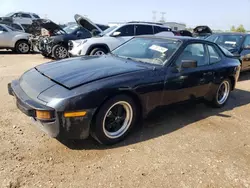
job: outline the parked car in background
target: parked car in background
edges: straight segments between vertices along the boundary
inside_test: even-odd
[[[26,32],[26,28],[28,28],[33,22],[35,20],[40,18],[37,14],[28,12],[13,12],[8,14],[4,17],[0,17],[0,21],[7,21],[9,22],[21,24],[24,28]]]
[[[233,54],[241,57],[241,62],[242,66],[241,67],[241,71],[250,70],[250,34],[242,33],[217,33],[208,37],[206,40],[214,42],[221,46]]]
[[[194,28],[193,31],[193,37],[199,38],[201,39],[205,39],[211,35],[212,34],[213,34],[212,30],[207,26],[198,26]]]
[[[85,20],[85,18],[84,18],[79,15],[75,15],[76,24],[71,24],[64,28],[62,28],[56,24],[50,21],[51,22],[43,22],[45,23],[40,25],[49,31],[53,36],[45,37],[39,42],[39,50],[41,51],[42,55],[46,57],[50,57],[56,59],[63,59],[67,57],[68,57],[68,44],[69,40],[73,40],[90,38],[93,36],[100,34],[102,31],[97,25],[93,23],[89,24],[83,21],[79,22],[78,19],[82,19]]]
[[[167,27],[162,24],[149,22],[127,22],[129,23],[122,24],[118,26],[114,26],[109,28],[103,32],[97,37],[89,38],[91,39],[81,40],[69,41],[69,52],[70,56],[89,55],[101,55],[106,54],[133,37],[133,36],[144,35],[151,35],[156,34],[162,32],[172,32],[171,28]],[[81,22],[81,19],[78,20]]]
[[[145,36],[133,38],[106,55],[100,56],[86,56],[66,59],[62,61],[55,61],[39,65],[25,72],[20,79],[15,80],[8,84],[9,94],[15,96],[17,106],[22,112],[29,116],[48,134],[59,139],[84,139],[91,135],[102,144],[114,144],[122,140],[137,124],[137,120],[145,116],[151,111],[158,107],[193,99],[204,99],[216,107],[222,107],[228,100],[231,92],[235,87],[240,71],[240,61],[236,58],[228,55],[216,44],[208,41],[196,39],[189,37],[173,37]]]
[[[31,35],[22,31],[19,31],[9,26],[4,24],[0,24],[0,49],[10,49],[18,53],[25,54],[29,52],[30,50],[30,46],[28,42],[28,39]]]
[[[173,33],[177,36],[187,36],[192,37],[193,35],[190,31],[186,30],[179,30],[177,31],[173,31]]]
[[[0,21],[0,24],[4,24],[12,28],[22,32],[25,32],[25,30],[22,25],[18,23],[14,23],[6,21]]]

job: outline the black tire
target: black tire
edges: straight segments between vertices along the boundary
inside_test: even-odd
[[[227,102],[230,96],[232,88],[232,85],[231,80],[227,79],[226,79],[222,81],[218,87],[212,101],[211,102],[212,106],[216,108],[220,108],[224,106]],[[222,86],[223,88],[223,84],[224,86],[227,94],[224,97],[224,94],[221,100],[219,100],[220,97],[219,96],[220,94],[219,93]]]
[[[112,145],[117,143],[123,140],[131,130],[134,126],[134,125],[137,121],[137,115],[139,114],[137,108],[136,104],[132,98],[126,95],[117,95],[104,103],[100,108],[94,118],[91,125],[91,133],[92,137],[98,141],[100,143],[106,145]],[[111,111],[115,107],[117,108],[118,106],[123,108],[123,115],[118,118],[116,117],[120,116]],[[113,123],[106,124],[106,120],[107,118],[111,118],[109,120]],[[123,121],[122,117],[125,113],[126,117]],[[118,128],[118,130],[112,132],[111,129],[116,129]],[[123,104],[127,105],[129,105],[124,108]],[[118,132],[118,133],[120,132],[121,133],[116,135],[114,134]],[[119,110],[117,110],[117,113],[119,113]],[[116,128],[117,125],[122,127],[117,127]],[[122,124],[123,125],[118,125],[118,124]],[[116,105],[113,107],[111,106]],[[111,121],[114,120],[115,118],[115,121]],[[111,130],[106,130],[109,129]],[[113,134],[115,135],[110,135]]]
[[[54,47],[53,45],[52,52],[52,57],[58,60],[61,59],[67,58],[68,56],[68,51],[66,47],[62,45],[55,45]]]
[[[51,56],[49,54],[45,53],[41,53],[42,56],[44,56],[44,58],[50,58]]]
[[[101,48],[93,48],[95,49],[91,50],[90,55],[99,55],[97,54],[102,55],[109,53],[108,52],[108,50],[104,48],[100,47]]]
[[[21,41],[17,41],[15,47],[15,51],[20,54],[26,54],[30,52],[30,43],[29,45],[28,41],[24,40],[19,40]]]

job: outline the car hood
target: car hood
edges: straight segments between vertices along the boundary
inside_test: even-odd
[[[35,19],[37,20],[33,20],[32,26],[36,28],[43,28],[47,30],[52,33],[56,33],[55,32],[60,30],[64,31],[60,26],[48,19]]]
[[[148,67],[136,62],[130,61],[110,55],[103,56],[87,56],[68,59],[52,62],[36,66],[35,69],[43,75],[47,77],[58,84],[62,85],[68,89],[72,89],[81,85],[106,78],[137,71],[148,69]]]
[[[77,13],[74,17],[77,24],[88,30],[88,31],[92,33],[94,31],[98,31],[98,33],[102,33],[103,31],[93,22],[89,19],[78,14]]]

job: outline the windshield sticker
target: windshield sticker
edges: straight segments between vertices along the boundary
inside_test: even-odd
[[[235,45],[237,43],[234,41],[225,41],[225,44],[230,44]]]
[[[157,45],[153,45],[149,47],[149,49],[157,51],[161,53],[165,53],[168,49]]]

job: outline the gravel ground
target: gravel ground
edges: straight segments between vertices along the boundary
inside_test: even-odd
[[[190,104],[165,108],[154,112],[147,120],[122,143],[111,147],[101,146],[91,139],[63,144],[49,137],[34,126],[27,117],[16,108],[14,99],[7,92],[7,83],[18,77],[26,70],[38,64],[48,61],[38,54],[26,55],[19,55],[9,54],[5,51],[0,51],[0,107],[0,187],[47,187],[116,187],[190,187],[250,187],[250,104],[250,73],[243,73],[240,78],[235,91],[233,92],[227,105],[221,109],[213,109],[202,104]]]

